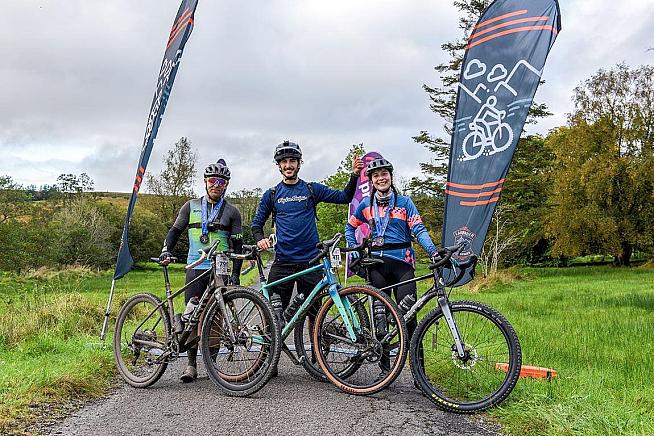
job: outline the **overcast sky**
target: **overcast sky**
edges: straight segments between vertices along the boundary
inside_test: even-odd
[[[194,29],[186,48],[147,171],[159,172],[164,154],[180,136],[188,136],[197,152],[199,169],[223,156],[234,174],[229,190],[272,186],[280,178],[272,162],[273,147],[286,138],[298,142],[303,147],[305,164],[300,174],[306,180],[319,180],[334,172],[351,144],[363,142],[368,150],[377,150],[394,163],[402,176],[409,177],[419,172],[418,163],[431,158],[428,152],[410,139],[421,130],[441,133],[443,122],[430,112],[422,83],[439,87],[440,79],[433,67],[448,58],[439,45],[462,36],[457,26],[458,12],[450,0],[225,1],[199,0]],[[179,5],[179,0],[3,0],[0,22],[0,100],[0,175],[9,175],[20,184],[53,184],[60,173],[89,173],[98,190],[130,192],[154,88],[172,21]],[[623,62],[633,66],[654,62],[654,31],[654,0],[561,0],[563,28],[549,57],[536,101],[547,104],[555,115],[529,130],[534,133],[545,133],[552,127],[563,124],[572,108],[571,97],[573,88],[600,68]]]

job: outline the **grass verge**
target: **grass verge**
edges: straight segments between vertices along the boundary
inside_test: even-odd
[[[520,269],[477,285],[454,290],[450,298],[479,300],[497,308],[513,325],[521,340],[524,364],[555,368],[560,376],[551,382],[525,379],[520,381],[507,401],[487,414],[502,424],[504,433],[512,434],[654,434],[654,387],[650,381],[654,360],[651,351],[654,347],[654,268],[617,268],[605,267]],[[57,274],[40,273],[29,278],[0,274],[0,434],[18,432],[38,417],[38,405],[102,396],[116,380],[110,347],[98,348],[98,337],[112,274],[73,270]],[[149,266],[118,280],[112,312],[114,316],[122,303],[135,292],[148,291],[163,297],[162,276],[157,266]],[[175,266],[171,275],[173,289],[181,287],[184,281],[183,267]],[[242,277],[244,286],[257,280],[255,270]],[[421,282],[420,291],[425,292],[429,282]],[[428,271],[421,266],[418,275]]]
[[[25,428],[39,419],[44,410],[51,410],[47,406],[75,400],[88,400],[104,396],[115,383],[116,373],[111,348],[111,328],[104,345],[99,338],[113,272],[94,273],[83,268],[61,271],[40,270],[23,277],[0,272],[0,434],[22,434]],[[164,299],[163,275],[157,265],[142,266],[117,282],[112,309],[112,324],[120,307],[129,296],[146,290]],[[173,290],[184,285],[183,265],[172,265],[170,277]],[[247,285],[255,282],[257,278],[256,269],[242,276],[242,284]],[[178,312],[183,308],[183,297],[179,297]]]

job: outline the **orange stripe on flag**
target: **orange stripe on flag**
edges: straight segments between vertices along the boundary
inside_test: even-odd
[[[460,205],[463,206],[473,206],[486,205],[493,202],[497,202],[499,199],[499,197],[494,197],[487,200],[473,201],[460,201]]]
[[[549,16],[542,16],[540,17],[536,17],[524,18],[510,21],[499,24],[479,31],[471,35],[470,40],[477,38],[483,35],[498,29],[510,26],[511,25],[529,22],[547,21],[549,18]]]
[[[517,11],[516,11],[499,16],[493,18],[480,23],[476,25],[474,29],[480,28],[502,19],[514,16],[521,15],[528,13],[528,10],[519,10]]]
[[[171,36],[171,38],[168,43],[167,48],[172,44],[179,34],[187,28],[188,24],[192,24],[194,19],[190,18],[189,18],[186,23],[182,23],[184,24],[177,30],[175,34]]]
[[[476,189],[480,189],[489,187],[493,187],[501,184],[504,183],[505,179],[503,179],[493,182],[489,182],[484,184],[478,185],[474,185],[462,184],[451,182],[447,182],[446,185],[452,187],[471,190]]]
[[[498,37],[504,36],[515,33],[521,32],[525,32],[535,30],[547,30],[551,32],[556,35],[557,33],[556,29],[552,26],[526,26],[518,28],[511,29],[496,33],[469,44],[465,47],[468,49],[480,44],[488,41]]]
[[[173,25],[171,29],[169,39],[178,29],[181,24],[181,23],[186,22],[189,17],[190,17],[191,13],[190,9],[187,8],[184,12],[179,18]]]
[[[471,198],[478,198],[482,197],[491,196],[494,194],[501,192],[503,188],[501,187],[491,191],[485,191],[477,193],[463,193],[454,191],[446,190],[445,192],[446,194],[458,197]]]

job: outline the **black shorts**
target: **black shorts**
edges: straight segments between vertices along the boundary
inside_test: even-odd
[[[209,272],[203,277],[185,290],[185,305],[193,296],[200,298],[208,286],[211,278],[211,273]],[[205,269],[187,269],[186,272],[186,282],[187,284],[193,280],[209,270]]]

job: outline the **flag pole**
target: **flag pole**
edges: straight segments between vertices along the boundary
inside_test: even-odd
[[[108,323],[109,319],[111,306],[115,288],[115,283],[116,279],[114,278],[112,281],[111,288],[107,304],[104,315],[104,319],[101,334],[99,339],[103,341],[105,340],[108,327]]]
[[[347,286],[348,275],[349,269],[349,257],[351,256],[346,255],[345,261],[344,280],[344,286]]]

